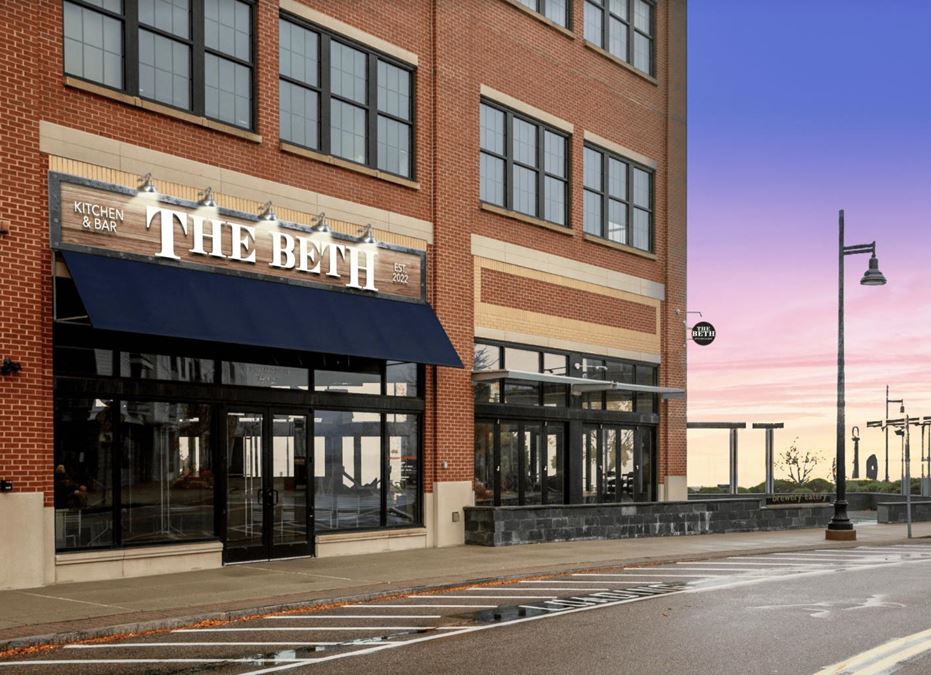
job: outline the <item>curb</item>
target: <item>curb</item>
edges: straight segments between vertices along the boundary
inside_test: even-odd
[[[60,645],[128,634],[170,630],[186,627],[206,621],[233,622],[260,614],[268,614],[299,609],[312,609],[326,605],[368,602],[399,595],[448,590],[463,586],[516,581],[530,577],[563,574],[686,561],[711,560],[742,555],[780,553],[828,548],[844,549],[861,546],[862,542],[833,542],[821,541],[816,544],[751,548],[709,552],[705,554],[689,554],[645,557],[594,563],[586,562],[543,568],[529,568],[507,574],[493,576],[471,577],[443,583],[412,585],[366,593],[345,595],[281,603],[259,604],[252,607],[125,623],[88,629],[31,635],[0,640],[0,652],[39,647],[53,648]],[[907,543],[908,539],[881,542],[885,546]]]

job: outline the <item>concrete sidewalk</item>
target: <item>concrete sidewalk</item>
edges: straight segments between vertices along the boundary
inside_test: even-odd
[[[105,635],[175,627],[209,619],[228,620],[256,612],[377,597],[399,593],[570,570],[610,567],[651,562],[714,558],[744,553],[898,543],[906,541],[905,525],[860,524],[857,542],[825,542],[823,529],[556,543],[496,548],[466,546],[322,559],[301,559],[236,565],[203,571],[129,579],[56,585],[40,588],[0,592],[0,649],[83,639]],[[914,528],[915,537],[931,537],[931,523],[917,523]]]

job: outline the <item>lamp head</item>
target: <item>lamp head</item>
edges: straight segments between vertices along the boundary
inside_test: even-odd
[[[215,208],[217,204],[214,198],[213,191],[212,187],[208,187],[200,194],[200,198],[198,202],[200,206],[211,208]]]
[[[864,274],[861,280],[861,285],[872,286],[886,285],[886,279],[880,271],[878,267],[878,260],[874,254],[870,257],[868,270]]]

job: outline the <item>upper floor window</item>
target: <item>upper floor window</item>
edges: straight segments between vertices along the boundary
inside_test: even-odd
[[[649,75],[655,75],[655,3],[649,0],[585,0],[584,15],[584,38]]]
[[[584,151],[584,232],[646,251],[653,251],[653,211],[654,195],[652,171],[627,159],[596,147],[586,145]]]
[[[482,201],[561,225],[567,223],[567,136],[562,132],[502,107],[482,101],[480,115],[480,148],[480,197]]]
[[[518,0],[521,4],[538,13],[544,16],[560,26],[568,27],[568,0]]]
[[[282,16],[279,23],[280,105],[280,136],[282,140],[407,178],[412,177],[413,119],[413,73],[410,68],[340,37]]]
[[[254,87],[253,0],[64,0],[64,69],[67,74],[223,122],[248,129],[253,128]]]

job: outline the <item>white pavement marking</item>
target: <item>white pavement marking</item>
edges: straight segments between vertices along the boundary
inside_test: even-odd
[[[759,566],[763,567],[767,566],[782,567],[796,567],[796,563],[784,562],[747,562],[742,560],[739,562],[723,561],[711,563],[699,562],[690,563],[688,562],[680,562],[675,564],[680,565],[706,565],[723,566],[738,565]]]
[[[104,649],[127,648],[164,647],[215,647],[238,646],[290,646],[294,647],[317,646],[334,646],[345,644],[340,642],[298,641],[251,641],[221,642],[213,641],[211,642],[163,642],[141,643],[112,643],[78,644],[66,645],[64,649]]]
[[[285,662],[289,665],[300,665],[310,660],[308,659],[271,657],[267,658],[255,657],[247,657],[245,658],[196,658],[134,659],[91,659],[16,661],[0,662],[0,666],[61,665],[117,664],[149,664],[172,663],[240,663],[253,664],[270,662],[277,663]]]
[[[911,635],[889,641],[879,646],[840,662],[826,667],[815,675],[839,675],[845,673],[860,675],[875,675],[892,672],[898,664],[925,653],[931,650],[931,630],[926,630]]]
[[[661,570],[663,569],[687,571],[698,571],[721,572],[758,572],[762,570],[755,568],[720,567],[679,567],[677,568],[656,568]],[[719,577],[724,575],[715,575]]]
[[[584,585],[593,584],[616,585],[637,585],[641,583],[640,581],[626,580],[596,580],[578,581],[558,580],[558,583],[563,584],[577,584]],[[555,583],[554,581],[521,581],[522,584],[538,584]]]
[[[382,614],[360,615],[315,615],[311,614],[305,615],[293,614],[295,615],[276,615],[263,617],[264,619],[273,620],[282,620],[299,619],[303,620],[320,619],[425,619],[442,618],[442,615],[394,615]]]
[[[384,650],[396,648],[443,638],[452,635],[458,635],[499,628],[506,626],[540,620],[547,618],[636,602],[676,594],[684,591],[672,591],[661,596],[652,595],[620,600],[603,604],[560,610],[555,613],[550,613],[495,623],[471,626],[465,627],[455,632],[439,633],[397,642],[392,642],[353,652],[340,653],[324,657],[310,658],[305,660],[301,663],[287,664],[249,672],[242,675],[264,675],[268,673],[295,668],[305,664],[317,663],[346,658],[352,656],[362,656]]]
[[[644,574],[625,573],[601,574],[593,574],[583,573],[575,574],[572,576],[595,577],[605,576],[612,577],[626,577],[643,578],[666,577],[677,577],[694,578],[703,577],[726,576],[728,575],[700,574],[679,574],[657,573],[646,573],[649,571],[644,568]]]
[[[448,599],[475,599],[479,600],[490,599],[551,599],[557,597],[552,595],[542,596],[507,595],[497,595],[493,596],[479,595],[474,595],[470,596],[466,595],[443,595],[439,596],[431,596],[434,597]],[[415,598],[418,596],[407,596],[411,598]]]
[[[399,607],[403,607],[406,609],[432,609],[436,607],[443,609],[487,609],[492,607],[496,607],[499,605],[348,605],[352,607],[364,607],[367,609],[379,609],[383,607],[390,607],[394,608]]]
[[[581,589],[575,587],[535,587],[531,590],[538,591],[577,591]],[[493,590],[500,591],[519,591],[524,592],[532,589],[525,587],[497,587]],[[587,588],[584,590],[601,591],[608,591],[608,588]],[[490,590],[488,589],[475,589],[471,588],[466,591]],[[480,596],[484,598],[488,596]]]
[[[825,559],[798,558],[790,557],[782,557],[777,560],[773,560],[773,562],[794,561],[796,565],[809,565],[815,567],[825,567],[829,565],[833,565],[851,562],[849,559],[844,560],[836,559],[827,560]],[[759,560],[772,560],[763,556],[749,556],[748,559]]]
[[[253,628],[209,628],[187,629],[175,629],[172,633],[207,633],[230,632],[254,632],[277,631],[305,631],[309,632],[338,631],[350,631],[383,630],[389,631],[398,630],[423,630],[435,628],[432,626],[371,626],[337,627],[328,626],[322,627],[309,627],[305,626],[295,627],[262,626]]]

